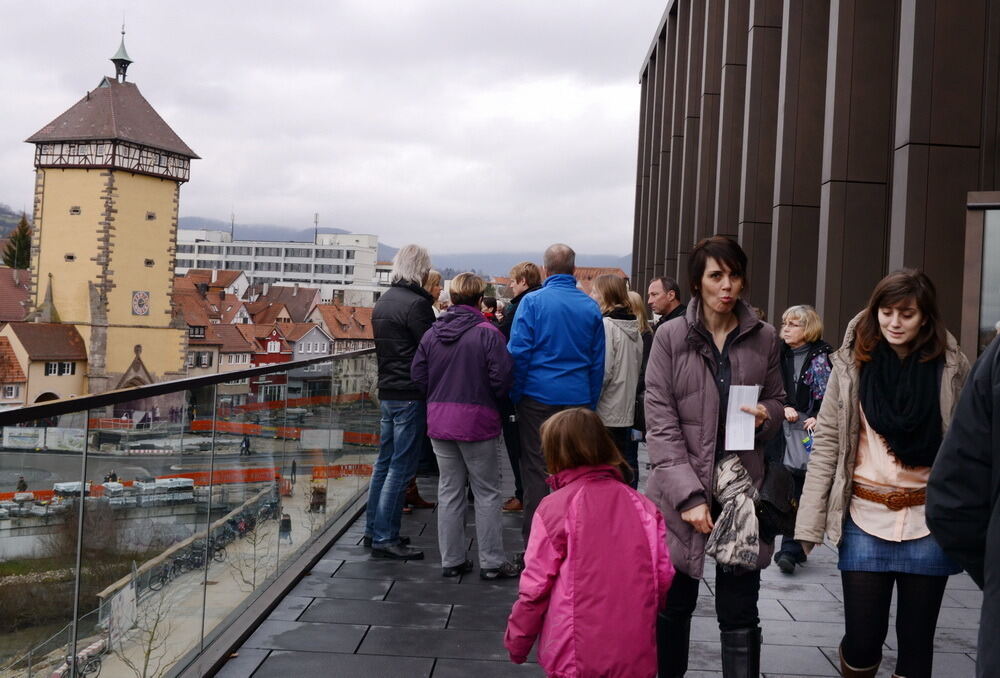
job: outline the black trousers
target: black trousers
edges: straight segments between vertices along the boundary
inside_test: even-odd
[[[524,505],[523,515],[522,536],[526,547],[528,542],[534,513],[540,502],[548,493],[549,489],[546,483],[547,471],[541,448],[540,431],[541,426],[551,415],[573,406],[565,405],[551,405],[539,402],[529,397],[523,397],[517,404],[517,415],[521,446],[520,469],[524,495],[523,501]]]
[[[639,474],[638,465],[638,443],[631,440],[631,427],[606,427],[607,430],[616,446],[629,466],[632,472],[631,478],[626,479],[633,489],[638,489]]]
[[[502,431],[505,445],[511,466],[515,484],[515,496],[518,500],[523,501],[524,491],[520,468],[521,446],[519,424],[516,418],[516,411],[508,399],[506,406],[501,405]]]
[[[716,566],[715,603],[720,630],[725,631],[757,627],[760,622],[758,610],[758,603],[760,586],[760,571],[730,573]],[[671,622],[685,621],[690,619],[696,607],[700,581],[677,571],[668,595],[665,609],[662,613],[670,627]]]

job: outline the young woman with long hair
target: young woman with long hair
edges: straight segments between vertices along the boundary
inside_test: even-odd
[[[896,631],[899,645],[895,675],[911,678],[931,677],[936,623],[948,576],[961,571],[944,553],[928,530],[924,514],[927,480],[970,366],[940,318],[934,285],[923,272],[900,269],[877,283],[866,308],[849,323],[842,347],[831,355],[832,371],[821,410],[794,534],[808,552],[827,538],[838,546],[845,612],[845,634],[839,648],[842,675],[855,678],[873,678],[878,671],[888,627],[893,588],[897,595]]]

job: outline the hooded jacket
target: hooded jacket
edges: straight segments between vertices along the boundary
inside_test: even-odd
[[[505,336],[506,340],[510,340],[511,331],[518,307],[525,296],[537,290],[541,289],[541,285],[536,285],[517,295],[510,301],[505,310],[502,321],[500,323],[499,328]]]
[[[477,310],[469,306],[459,305],[452,307],[438,318],[421,340],[411,367],[411,378],[426,395],[428,434],[430,438],[445,440],[476,441],[499,437],[501,429],[499,401],[509,391],[513,377],[513,363],[505,345],[503,334]]]
[[[995,339],[977,362],[962,392],[952,421],[932,470],[927,490],[926,518],[933,535],[944,550],[967,571],[984,593],[980,623],[977,662],[977,677],[1000,676],[1000,645],[996,642],[1000,634],[1000,339]]]
[[[822,543],[825,535],[835,544],[840,545],[845,512],[851,501],[856,455],[860,437],[860,406],[859,395],[860,373],[854,359],[855,326],[863,316],[864,310],[849,323],[842,346],[830,356],[832,369],[824,399],[817,418],[817,427],[796,519],[795,539],[814,544]],[[968,362],[954,338],[949,332],[940,381],[940,404],[943,430],[947,432],[958,396],[969,370]]]
[[[603,317],[605,342],[604,376],[600,398],[596,411],[606,427],[628,427],[634,424],[635,398],[643,354],[643,342],[639,332],[639,324],[634,315],[617,308]]]
[[[378,382],[379,398],[386,400],[422,400],[424,395],[410,377],[410,366],[421,338],[435,320],[432,308],[432,296],[416,283],[401,281],[393,284],[377,301],[373,310],[372,320],[378,368]]]
[[[534,516],[517,598],[509,618],[504,641],[513,661],[523,661],[540,635],[537,659],[549,677],[654,678],[656,671],[655,619],[663,605],[675,572],[665,545],[665,524],[653,503],[625,484],[619,471],[609,466],[588,466],[563,470],[546,480],[555,491],[542,500]]]
[[[715,361],[710,342],[712,338],[701,324],[700,299],[694,298],[688,306],[686,316],[669,322],[656,332],[646,372],[646,401],[647,444],[653,469],[647,481],[647,495],[659,506],[665,517],[672,560],[676,568],[694,578],[702,577],[708,535],[698,532],[681,518],[681,512],[711,501],[714,478],[720,397],[714,382]],[[756,432],[754,449],[737,453],[757,489],[762,486],[764,471],[763,449],[766,442],[780,430],[785,396],[779,362],[779,341],[774,327],[759,320],[749,305],[742,301],[737,305],[738,333],[729,350],[733,385],[762,385],[759,401],[768,410],[769,420]],[[774,545],[761,541],[757,563],[762,569],[768,565]]]
[[[518,307],[508,346],[515,363],[515,379],[510,398],[516,403],[525,396],[548,405],[597,407],[604,377],[605,338],[602,317],[596,302],[576,287],[576,279],[570,274],[556,274],[548,277],[540,290],[527,294]]]

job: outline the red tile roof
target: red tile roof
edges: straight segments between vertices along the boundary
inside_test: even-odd
[[[195,285],[202,283],[208,285],[210,289],[230,287],[239,277],[244,271],[238,270],[219,269],[214,271],[203,269],[190,269],[183,277],[187,278]],[[216,274],[216,280],[212,283],[212,276],[213,272]]]
[[[279,322],[277,324],[283,335],[291,342],[296,342],[316,327],[321,327],[316,323],[307,322],[299,323],[289,323]]]
[[[24,383],[26,379],[8,338],[6,337],[0,337],[0,384],[5,384]]]
[[[190,158],[198,158],[194,151],[188,147],[159,115],[142,95],[134,83],[128,82],[121,83],[110,77],[105,77],[100,85],[58,117],[26,140],[30,143],[93,140],[123,140],[178,154]]]
[[[312,311],[320,300],[320,290],[316,288],[293,286],[271,285],[266,294],[262,294],[254,303],[259,303],[263,301],[274,303],[281,303],[285,305],[293,322],[305,322]]]
[[[13,322],[8,325],[27,352],[31,360],[87,360],[85,345],[81,336],[73,325],[57,323],[39,323]]]
[[[28,285],[30,278],[30,271],[7,268],[0,266],[0,323],[24,320],[28,310],[26,306],[30,296]]]
[[[250,327],[247,325],[220,324],[209,326],[212,332],[218,340],[220,344],[220,351],[223,353],[240,353],[253,352],[256,348],[255,343],[249,339],[240,331],[239,327]]]
[[[319,312],[328,333],[335,339],[373,339],[372,318],[373,309],[369,307],[363,307],[332,305],[320,305],[316,307]]]

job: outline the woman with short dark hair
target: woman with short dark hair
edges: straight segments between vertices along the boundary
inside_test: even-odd
[[[808,551],[828,538],[838,546],[845,613],[845,634],[839,649],[843,676],[874,678],[877,673],[888,628],[893,588],[897,594],[896,628],[898,643],[896,674],[910,678],[928,678],[932,675],[933,645],[937,619],[948,576],[960,571],[940,548],[926,525],[924,507],[928,477],[970,367],[939,316],[934,285],[922,271],[902,270],[890,274],[877,284],[866,308],[849,323],[842,347],[831,355],[832,371],[820,412],[794,534]]]
[[[411,367],[412,378],[427,394],[427,430],[439,465],[438,532],[443,577],[457,577],[472,570],[473,563],[466,559],[467,541],[465,536],[466,486],[470,485],[475,500],[476,528],[481,579],[489,580],[519,576],[520,568],[508,561],[503,548],[497,446],[501,428],[499,404],[513,383],[513,364],[502,333],[483,316],[480,308],[486,283],[472,273],[462,273],[451,281],[450,294],[453,305],[437,319],[421,340]]]
[[[764,478],[763,444],[779,430],[785,395],[779,366],[779,342],[774,328],[758,319],[751,306],[740,298],[745,289],[747,256],[736,242],[721,235],[700,241],[689,254],[688,267],[692,297],[685,316],[664,324],[655,334],[646,372],[646,438],[653,470],[647,481],[647,495],[658,504],[668,526],[668,544],[677,573],[657,628],[660,678],[683,676],[687,668],[691,618],[696,606],[706,553],[716,560],[715,602],[721,634],[723,674],[726,678],[758,676],[761,638],[758,607],[761,569],[769,564],[772,546],[761,539],[753,499]],[[732,385],[763,385],[756,405],[741,408],[743,413],[753,415],[753,449],[726,449],[727,407]]]

